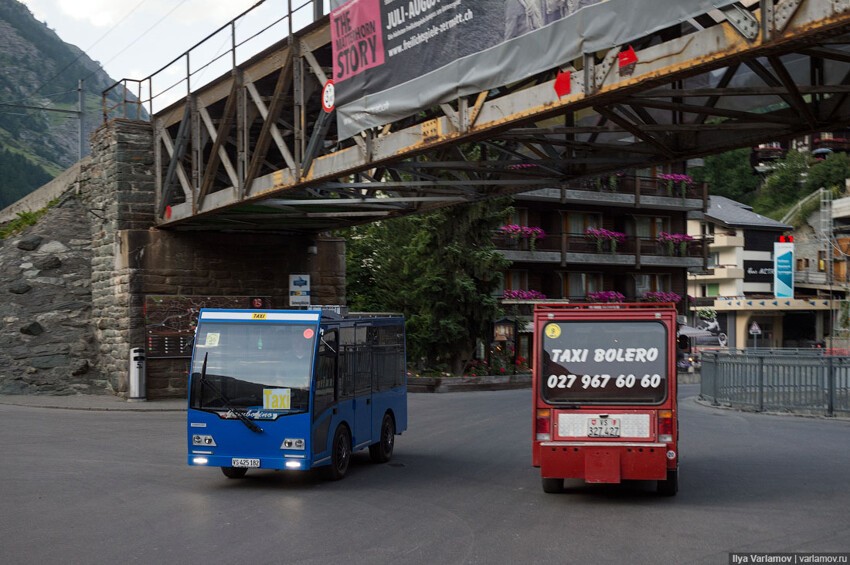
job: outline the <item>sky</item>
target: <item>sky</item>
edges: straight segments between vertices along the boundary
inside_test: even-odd
[[[156,72],[203,39],[259,1],[255,0],[21,0],[38,20],[46,23],[63,41],[77,46],[102,65],[111,78],[117,81],[124,78],[142,79]],[[236,31],[237,42],[244,41],[287,13],[288,0],[267,0],[249,16],[242,19]],[[191,59],[199,67],[218,56],[227,53],[232,42],[229,28],[191,54]],[[237,50],[237,61],[244,60],[288,34],[288,22],[284,21]],[[227,54],[214,68],[198,69],[192,80],[194,86],[205,84],[228,70],[231,59]],[[186,74],[185,59],[164,70],[158,84],[170,84]],[[292,0],[293,7],[304,5],[306,0]],[[308,5],[302,12],[306,17],[313,14]],[[310,21],[299,18],[304,24],[296,20],[296,29]]]

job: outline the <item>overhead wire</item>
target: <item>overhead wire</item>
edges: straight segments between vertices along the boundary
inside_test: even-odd
[[[141,1],[123,16],[92,44],[78,55],[72,60],[50,77],[44,81],[28,95],[24,99],[24,101],[29,100],[43,88],[58,77],[88,53],[92,48],[98,44],[107,36],[120,26],[125,20],[139,9],[148,0],[139,0]],[[83,78],[84,81],[94,75],[96,71]],[[104,68],[100,64],[100,69]]]
[[[131,15],[137,11],[148,0],[140,0],[140,2],[129,11],[117,22],[91,45],[58,71],[44,81],[34,90],[22,100],[26,101],[30,99],[49,83],[54,80],[69,68],[81,58],[86,55],[88,51],[102,41],[105,37],[111,33]],[[93,71],[80,80],[86,81],[100,71],[105,71],[104,66],[125,52],[152,31],[170,15],[189,0],[180,0],[177,4],[133,40],[121,50],[116,53],[108,60],[103,63],[95,62],[98,66],[98,70]]]
[[[76,57],[44,81],[27,95],[17,102],[26,102],[31,100],[39,91],[66,71],[111,33],[115,30],[144,4],[148,1],[141,0],[93,43]],[[99,71],[105,71],[104,66],[117,58],[154,30],[157,26],[189,0],[180,0],[177,4],[123,48],[106,61],[102,63],[95,61],[99,68],[80,79],[85,82]],[[66,91],[42,96],[46,98],[53,96],[70,93],[75,91]],[[255,6],[262,4],[266,0],[259,0]]]
[[[106,61],[101,65],[101,69],[107,64],[122,54],[144,37],[160,24],[164,20],[168,17],[189,0],[180,0],[173,8],[166,13],[146,30],[121,50],[114,55],[113,57]],[[95,73],[91,73],[87,78],[93,75]]]

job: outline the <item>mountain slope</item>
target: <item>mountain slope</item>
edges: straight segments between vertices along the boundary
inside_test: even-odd
[[[89,152],[88,141],[90,133],[100,125],[101,92],[115,82],[92,60],[77,47],[64,42],[44,23],[37,21],[27,7],[16,0],[0,0],[0,151],[0,210],[37,188],[77,161],[79,140],[77,115],[24,108],[30,106],[76,111],[78,103],[78,81],[83,79],[84,105],[84,155]]]

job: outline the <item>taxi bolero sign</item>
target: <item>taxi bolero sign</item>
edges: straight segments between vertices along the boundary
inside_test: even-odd
[[[627,46],[629,42],[726,5],[735,4],[734,0],[331,0],[331,37],[333,53],[333,80],[339,135],[343,139],[365,129],[409,116],[427,107],[508,84],[563,65],[587,53],[607,50],[614,46]]]

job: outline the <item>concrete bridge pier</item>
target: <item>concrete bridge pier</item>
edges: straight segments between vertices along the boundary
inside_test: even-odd
[[[149,348],[149,335],[145,307],[151,297],[170,299],[194,309],[216,298],[228,297],[247,308],[249,297],[264,297],[271,308],[289,308],[289,274],[310,274],[312,304],[345,304],[345,240],[317,234],[279,234],[160,230],[155,227],[155,180],[152,124],[140,121],[114,120],[102,125],[92,138],[92,158],[80,173],[80,198],[88,209],[92,238],[92,317],[99,354],[98,365],[116,395],[127,396],[130,349],[138,347]],[[152,358],[148,354],[147,371],[147,398],[175,397],[185,395],[189,359],[185,357]]]

